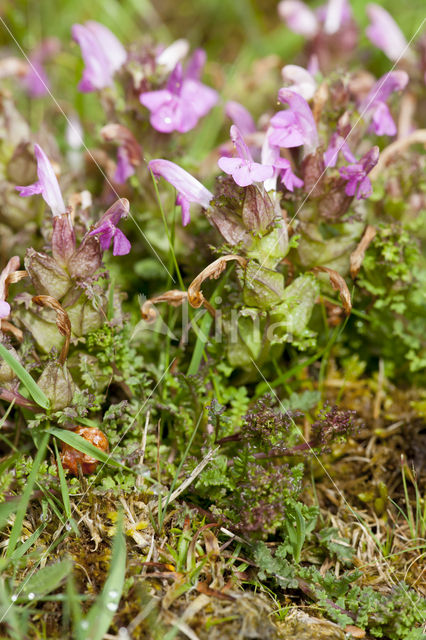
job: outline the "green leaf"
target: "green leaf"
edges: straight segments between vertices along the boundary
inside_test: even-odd
[[[40,569],[27,580],[23,582],[20,588],[20,593],[26,596],[31,593],[35,594],[35,599],[40,598],[57,589],[65,578],[68,576],[72,569],[72,563],[70,559],[66,559],[51,565],[48,565]]]
[[[71,508],[69,495],[67,482],[66,481],[65,474],[57,446],[56,442],[55,440],[54,444],[58,473],[60,484],[63,503],[64,508],[67,519],[70,520],[71,518]]]
[[[112,458],[110,454],[102,451],[79,435],[71,431],[64,429],[54,428],[52,427],[47,430],[48,432],[79,451],[94,458],[102,463],[122,469],[127,469],[127,468]]]
[[[49,433],[44,433],[40,441],[37,453],[32,465],[31,471],[27,479],[26,485],[19,502],[13,527],[12,528],[6,553],[6,557],[11,557],[15,549],[21,534],[22,525],[27,509],[40,466],[44,459],[49,439]]]
[[[44,524],[40,525],[28,539],[18,547],[15,550],[10,559],[13,563],[14,562],[24,556],[28,550],[37,540],[48,524]]]
[[[0,354],[16,374],[33,399],[38,405],[46,410],[50,408],[50,401],[31,376],[26,370],[0,342]]]
[[[120,516],[117,523],[117,531],[113,543],[109,573],[104,585],[102,591],[91,608],[86,618],[81,621],[80,626],[87,630],[85,636],[86,640],[101,640],[107,632],[110,626],[119,603],[122,593],[124,582],[126,566],[126,547],[123,529],[122,516]]]
[[[7,502],[0,503],[0,530],[5,526],[8,520],[9,516],[17,510],[19,502],[19,500],[15,499]]]

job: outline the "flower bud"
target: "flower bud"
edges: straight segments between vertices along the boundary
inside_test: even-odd
[[[304,158],[301,168],[302,170],[302,176],[304,183],[306,193],[313,197],[316,197],[322,194],[323,190],[323,184],[324,166],[323,153],[317,152],[309,155]]]
[[[76,280],[84,280],[93,275],[96,270],[100,267],[102,259],[100,244],[98,238],[86,234],[77,250],[70,258],[68,262],[68,270],[72,278]]]
[[[62,443],[61,461],[64,469],[69,470],[71,474],[77,476],[79,472],[79,466],[83,474],[89,474],[94,472],[99,462],[94,458],[77,450],[68,444]],[[79,435],[102,451],[109,452],[109,446],[107,438],[103,432],[96,428],[76,427],[71,430],[78,435]]]
[[[34,288],[38,294],[49,295],[58,300],[65,295],[72,285],[72,282],[65,270],[61,268],[53,258],[42,253],[37,252],[30,247],[26,252],[25,261],[25,267],[32,281]]]
[[[53,257],[59,265],[66,267],[75,250],[75,235],[73,226],[69,212],[59,215],[53,217],[52,250]]]
[[[262,194],[258,188],[254,185],[250,185],[245,188],[245,196],[242,211],[242,219],[245,226],[249,231],[256,233],[261,233],[266,231],[272,224],[274,220],[275,214],[274,206],[270,198],[267,193]]]
[[[38,385],[50,400],[52,410],[56,411],[61,410],[70,405],[76,388],[76,386],[67,367],[53,361],[48,363],[41,375],[37,383]]]

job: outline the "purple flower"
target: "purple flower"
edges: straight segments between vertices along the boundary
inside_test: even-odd
[[[270,143],[275,146],[289,148],[304,145],[306,149],[307,153],[312,153],[318,145],[318,138],[316,126],[310,107],[304,98],[290,89],[280,89],[278,96],[279,100],[290,107],[288,110],[279,112],[272,117],[270,123],[272,131],[269,137]]]
[[[347,162],[356,163],[356,158],[352,153],[347,143],[343,137],[336,132],[332,134],[327,150],[324,152],[323,156],[326,168],[335,166],[337,162],[339,152],[341,152]]]
[[[29,60],[30,64],[28,74],[24,77],[23,83],[28,93],[32,97],[40,97],[47,94],[49,90],[49,80],[45,70],[40,61],[34,57],[30,57]]]
[[[310,38],[314,37],[317,33],[319,28],[319,24],[315,13],[303,2],[299,0],[284,0],[278,4],[278,11],[279,15],[286,23],[289,29],[296,33],[304,36]]]
[[[45,70],[43,64],[46,59],[57,54],[60,46],[59,41],[55,38],[47,38],[33,51],[29,57],[29,69],[23,80],[23,84],[31,97],[40,97],[48,93],[50,84]]]
[[[366,198],[372,193],[372,188],[371,183],[367,175],[377,163],[379,156],[379,148],[375,145],[364,155],[358,163],[350,164],[345,167],[340,168],[339,172],[342,178],[348,181],[344,192],[349,196],[353,196],[356,195],[357,199]]]
[[[39,145],[35,144],[34,149],[37,162],[37,169],[38,181],[31,185],[25,186],[16,186],[15,188],[20,192],[19,196],[26,197],[31,196],[36,194],[40,194],[51,209],[54,216],[60,215],[66,212],[66,208],[62,196],[56,176],[52,167],[46,155]]]
[[[288,88],[301,96],[306,100],[310,100],[314,95],[316,88],[316,81],[310,72],[301,66],[295,65],[287,65],[282,68],[281,73],[282,77],[285,82],[291,82],[292,84]]]
[[[303,186],[303,181],[292,172],[291,164],[286,158],[281,158],[279,148],[270,144],[269,140],[269,136],[271,129],[268,129],[262,149],[262,163],[266,165],[272,165],[274,169],[274,173],[272,179],[268,179],[264,184],[266,191],[276,190],[276,183],[277,177],[280,177],[281,181],[288,190],[292,192],[296,188]]]
[[[231,140],[233,141],[239,158],[221,157],[218,161],[219,167],[226,173],[232,176],[234,180],[239,186],[244,187],[252,184],[255,182],[262,182],[273,177],[274,171],[272,165],[264,165],[253,161],[252,154],[244,141],[240,131],[235,125],[232,125],[230,131]]]
[[[7,295],[7,291],[8,287],[7,283],[7,279],[10,274],[18,270],[20,265],[20,260],[18,256],[13,256],[8,262],[7,264],[0,274],[0,319],[9,317],[10,311],[10,305],[5,299]]]
[[[296,33],[311,39],[315,37],[322,29],[326,34],[331,35],[337,32],[343,24],[351,18],[351,11],[347,0],[329,0],[327,4],[320,6],[314,13],[302,0],[282,0],[278,6],[278,11],[279,15],[286,23],[289,29]]]
[[[235,101],[228,101],[225,106],[225,112],[228,118],[230,118],[235,126],[237,126],[242,135],[250,134],[256,132],[256,126],[253,119],[251,115],[245,107],[241,104]]]
[[[323,29],[326,34],[331,35],[339,31],[341,25],[349,21],[351,17],[351,9],[347,0],[329,0],[325,8],[325,12]]]
[[[178,62],[188,54],[189,48],[189,42],[185,39],[178,39],[166,48],[162,49],[156,57],[156,63],[161,66],[169,72],[173,70]]]
[[[125,145],[119,147],[117,153],[117,167],[114,176],[114,180],[119,184],[125,184],[128,178],[135,174],[135,170],[132,164],[130,163],[127,151]]]
[[[177,64],[169,78],[166,89],[140,93],[139,99],[141,103],[151,111],[150,124],[158,131],[165,133],[176,131],[184,133],[194,128],[200,118],[207,114],[216,103],[218,99],[217,92],[203,84],[199,80],[205,61],[205,52],[199,49],[194,52],[184,74],[181,64]]]
[[[129,254],[131,248],[131,244],[122,231],[117,226],[123,216],[127,216],[129,212],[129,201],[123,198],[116,201],[104,214],[95,228],[89,232],[88,236],[99,235],[99,240],[102,251],[108,250],[113,241],[113,256]]]
[[[162,159],[154,159],[149,162],[148,167],[155,176],[161,176],[174,186],[178,193],[176,203],[182,208],[182,223],[185,227],[190,221],[190,205],[193,201],[199,204],[204,208],[208,208],[211,200],[213,198],[213,194],[191,175],[173,162]]]
[[[367,36],[373,44],[383,51],[388,58],[393,61],[397,61],[404,53],[407,49],[407,42],[398,25],[387,11],[377,4],[369,4],[367,7],[367,14],[372,23],[367,27],[366,32]]]
[[[85,66],[82,79],[79,85],[80,92],[91,92],[105,87],[112,86],[114,73],[123,65],[127,58],[126,52],[123,46],[111,31],[103,25],[94,21],[88,21],[84,25],[74,24],[72,28],[72,37],[80,46]]]
[[[408,74],[404,71],[392,71],[381,77],[374,85],[361,105],[361,111],[364,111],[372,120],[369,130],[379,135],[395,135],[397,130],[389,109],[386,104],[388,97],[395,91],[399,91],[405,88],[409,79]]]
[[[274,165],[275,168],[278,169],[278,174],[280,177],[281,181],[289,191],[293,192],[294,188],[298,188],[303,186],[304,182],[293,173],[291,167],[291,163],[287,159],[279,157],[276,161]]]

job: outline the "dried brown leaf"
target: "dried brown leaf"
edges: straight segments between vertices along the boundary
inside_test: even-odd
[[[356,248],[352,253],[350,257],[350,273],[352,278],[355,279],[362,265],[365,255],[366,251],[374,238],[376,234],[376,230],[372,225],[368,225],[365,230],[360,242]]]
[[[157,312],[154,305],[160,302],[166,302],[176,307],[183,303],[187,298],[187,293],[180,290],[171,290],[169,291],[143,302],[141,306],[141,313],[142,319],[149,323],[153,323],[157,318]]]
[[[192,282],[188,288],[188,301],[193,308],[198,308],[204,305],[214,318],[215,312],[213,308],[204,297],[201,288],[202,283],[207,279],[216,279],[219,277],[226,267],[226,263],[233,260],[238,261],[241,267],[245,268],[247,264],[247,260],[239,255],[234,254],[230,254],[225,256],[220,257],[205,268]]]
[[[336,271],[327,267],[321,266],[317,266],[312,269],[313,273],[323,272],[329,275],[330,282],[334,290],[338,291],[342,302],[344,311],[348,316],[351,312],[352,306],[350,292],[346,283],[343,277]]]

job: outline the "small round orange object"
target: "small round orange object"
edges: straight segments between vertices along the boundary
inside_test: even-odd
[[[83,474],[89,474],[94,472],[99,462],[94,458],[77,450],[69,444],[62,442],[61,460],[63,468],[68,470],[73,475],[77,476],[79,472],[78,469],[80,467]],[[107,438],[103,432],[96,428],[80,427],[76,427],[71,430],[104,452],[108,452],[109,448],[109,444]]]

